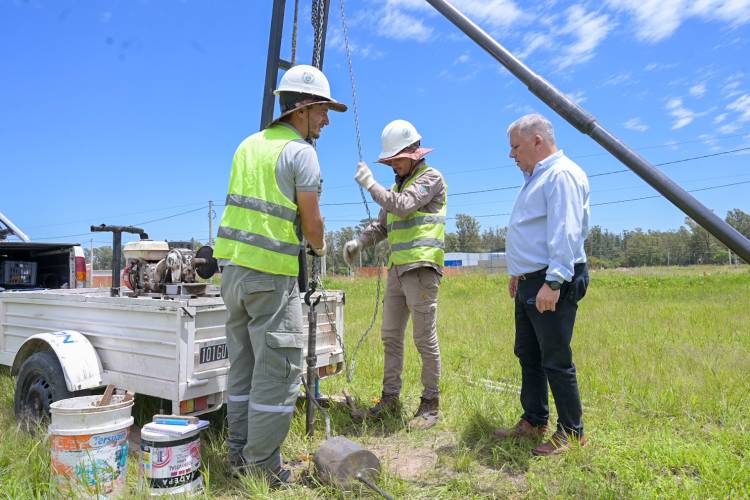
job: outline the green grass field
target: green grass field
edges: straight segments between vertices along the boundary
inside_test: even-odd
[[[520,371],[513,350],[512,301],[507,297],[506,276],[477,274],[445,278],[440,292],[439,331],[443,361],[441,423],[431,430],[410,432],[405,425],[419,401],[419,359],[408,334],[403,400],[405,416],[371,427],[355,424],[342,409],[333,409],[333,429],[379,454],[385,469],[379,484],[396,498],[561,497],[612,498],[750,498],[750,269],[742,267],[655,268],[593,272],[589,293],[581,303],[573,342],[589,445],[552,459],[531,457],[532,442],[499,443],[491,438],[494,427],[514,425],[521,413],[518,397]],[[276,498],[315,498],[371,496],[366,490],[343,494],[317,483],[309,474],[311,456],[324,437],[321,418],[314,440],[304,439],[304,413],[301,406],[283,450],[286,459],[297,461],[298,485],[270,493],[263,480],[230,480],[223,464],[223,432],[219,419],[203,439],[203,463],[208,483],[205,498],[263,497]],[[56,495],[49,483],[49,450],[44,438],[33,438],[17,430],[12,410],[14,381],[6,368],[0,370],[0,498],[45,498]],[[378,323],[359,352],[353,383],[347,384],[344,374],[321,382],[323,394],[340,394],[345,387],[365,405],[379,395],[382,369]],[[351,349],[369,322],[374,304],[375,280],[330,280],[326,287],[346,291],[346,344]],[[138,482],[138,455],[130,454],[129,483],[132,498],[147,496]]]

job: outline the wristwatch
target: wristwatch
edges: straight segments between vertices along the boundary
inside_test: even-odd
[[[562,284],[561,282],[553,280],[545,280],[545,283],[554,291],[558,290],[561,288]]]

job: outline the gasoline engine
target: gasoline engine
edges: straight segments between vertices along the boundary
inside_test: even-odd
[[[167,295],[202,295],[206,293],[206,283],[197,282],[198,277],[208,279],[218,271],[217,261],[213,257],[213,249],[209,246],[204,246],[195,251],[185,245],[171,244],[165,241],[141,240],[128,243],[122,248],[126,263],[123,273],[123,283],[132,290],[135,296],[152,294]]]

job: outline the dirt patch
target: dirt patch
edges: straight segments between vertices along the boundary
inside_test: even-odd
[[[386,472],[407,481],[419,484],[425,487],[433,487],[447,484],[453,479],[470,476],[478,492],[492,496],[500,492],[509,499],[521,496],[529,490],[525,472],[503,467],[499,469],[483,465],[474,459],[467,469],[462,469],[456,465],[461,452],[455,435],[449,432],[427,432],[421,440],[419,435],[398,433],[380,438],[373,438],[365,446],[379,457]]]
[[[374,439],[368,444],[368,448],[380,459],[383,466],[389,473],[409,481],[419,480],[435,469],[438,463],[438,450],[447,445],[454,437],[448,433],[436,433],[426,436],[424,440],[420,440],[398,434]]]

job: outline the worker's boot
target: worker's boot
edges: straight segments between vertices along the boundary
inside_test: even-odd
[[[401,405],[398,394],[389,394],[383,393],[379,401],[372,407],[368,410],[368,418],[379,419],[389,416],[399,415],[401,411]]]
[[[416,413],[409,423],[409,427],[412,429],[429,429],[437,423],[439,419],[439,397],[429,399],[422,397],[420,399],[420,404]]]
[[[254,466],[246,463],[242,457],[233,456],[229,458],[230,472],[235,479],[239,479],[244,476],[248,475],[252,475],[258,478],[264,478],[268,481],[269,485],[272,489],[279,488],[292,482],[291,471],[281,466],[278,467],[273,471],[263,468]]]

